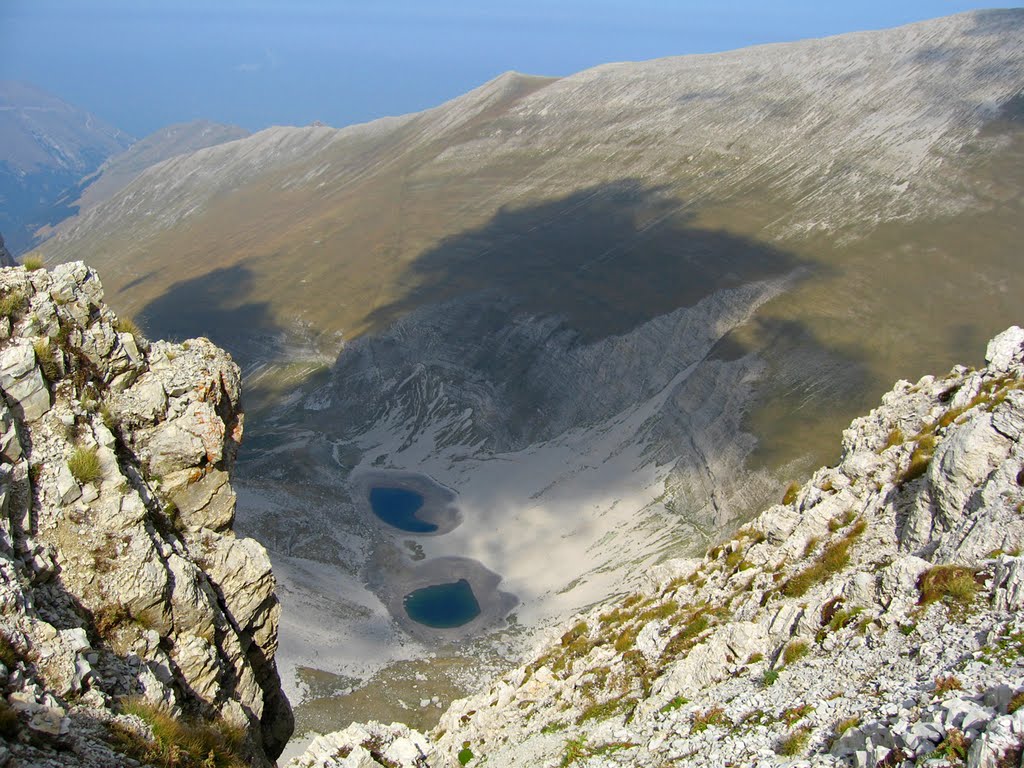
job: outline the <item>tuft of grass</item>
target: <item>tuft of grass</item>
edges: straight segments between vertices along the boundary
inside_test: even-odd
[[[136,338],[140,337],[144,334],[136,321],[129,317],[122,316],[118,316],[113,323],[114,330],[120,333],[125,333],[130,334]]]
[[[796,640],[787,645],[783,653],[783,663],[788,666],[805,657],[809,652],[809,647],[808,643],[802,640]]]
[[[96,446],[79,446],[73,450],[67,462],[67,466],[75,480],[82,484],[93,482],[101,477],[102,471]]]
[[[765,687],[769,687],[777,681],[779,674],[778,670],[774,669],[770,669],[765,671],[762,677],[762,685]]]
[[[33,340],[33,348],[37,361],[42,372],[47,381],[54,382],[60,378],[61,372],[60,368],[56,361],[54,354],[55,350],[50,343],[49,338],[45,337],[41,337]]]
[[[835,733],[837,738],[845,734],[847,731],[860,725],[861,721],[861,716],[857,715],[853,715],[838,722],[835,727]]]
[[[693,734],[705,731],[710,726],[728,726],[732,725],[732,721],[725,713],[723,708],[719,706],[714,706],[703,712],[698,712],[694,714],[692,719],[690,733]]]
[[[672,658],[677,656],[690,648],[698,636],[710,626],[710,619],[707,614],[700,612],[691,617],[680,631],[674,635],[666,646],[662,654],[662,658]]]
[[[677,710],[688,703],[688,699],[684,696],[678,695],[659,709],[659,713],[665,713]]]
[[[604,702],[592,704],[583,710],[576,721],[578,725],[590,720],[607,720],[617,715],[622,714],[635,708],[636,702],[634,698],[628,698],[624,696]]]
[[[924,475],[927,470],[933,456],[936,444],[936,438],[930,434],[924,436],[919,439],[911,456],[908,466],[900,475],[897,480],[897,485],[902,486]]]
[[[943,758],[950,762],[965,763],[967,758],[967,754],[970,747],[970,741],[964,733],[958,729],[953,728],[947,731],[944,739],[938,746],[933,754],[938,757]]]
[[[940,694],[956,690],[962,690],[962,683],[955,675],[948,676],[938,676],[934,678],[935,693]]]
[[[844,568],[849,563],[849,550],[854,541],[866,530],[866,522],[862,518],[850,527],[844,537],[830,544],[812,564],[789,578],[783,585],[781,590],[786,597],[801,597],[815,585],[824,581]]]
[[[802,727],[792,731],[788,734],[780,739],[776,747],[777,754],[785,756],[796,756],[802,754],[805,750],[809,743],[811,734],[811,729],[807,727]]]
[[[45,264],[43,257],[39,254],[34,252],[26,255],[22,260],[22,264],[26,269],[28,271],[35,271],[44,268]]]
[[[14,290],[4,293],[0,298],[0,316],[13,319],[17,315],[26,307],[27,303],[26,295],[20,291]]]
[[[1024,707],[1024,692],[1018,692],[1009,701],[1007,709],[1007,714],[1012,714],[1023,707]]]
[[[751,654],[748,658],[746,662],[748,665],[758,663],[764,659],[764,654],[760,652],[756,652]]]
[[[972,571],[966,567],[954,565],[943,565],[934,567],[923,573],[918,582],[920,596],[919,605],[927,605],[939,601],[964,609],[972,603],[977,593],[978,587]]]
[[[781,713],[780,718],[787,726],[791,727],[814,711],[815,707],[810,704],[803,704],[803,705],[792,707],[785,710]]]
[[[128,727],[116,722],[110,728],[115,747],[134,759],[163,768],[244,768],[249,762],[243,758],[244,729],[229,724],[222,720],[210,721],[175,718],[167,707],[153,705],[140,698],[131,698],[121,701],[122,713],[137,716],[146,723],[152,734],[152,740],[144,739]]]
[[[905,437],[900,429],[897,427],[891,430],[887,438],[885,446],[883,450],[890,448],[897,445],[901,445],[905,441]]]
[[[117,627],[130,621],[131,617],[127,609],[123,604],[115,603],[101,608],[93,613],[93,622],[96,633],[101,639],[107,639]]]
[[[560,766],[562,768],[567,768],[579,761],[585,759],[590,756],[585,737],[580,737],[575,739],[571,739],[566,742]]]
[[[782,498],[782,504],[787,506],[793,503],[796,499],[801,487],[800,484],[794,481],[789,484],[786,489]]]

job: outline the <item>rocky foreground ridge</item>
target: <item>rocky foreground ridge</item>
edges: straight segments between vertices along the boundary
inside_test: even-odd
[[[1024,534],[1024,330],[1014,326],[990,342],[981,371],[958,366],[944,377],[926,376],[914,385],[901,380],[876,409],[844,431],[842,460],[814,475],[701,559],[669,562],[650,578],[650,588],[587,612],[552,634],[532,662],[508,674],[480,694],[454,703],[429,736],[399,725],[359,724],[317,739],[292,768],[395,766],[615,766],[926,765],[1019,766],[1024,748]]]
[[[0,269],[0,505],[0,766],[271,765],[290,736],[293,721],[274,666],[280,608],[268,557],[260,544],[233,535],[234,497],[228,477],[242,433],[239,370],[227,354],[203,338],[177,344],[145,341],[133,324],[117,318],[105,305],[98,275],[79,262],[48,270]]]

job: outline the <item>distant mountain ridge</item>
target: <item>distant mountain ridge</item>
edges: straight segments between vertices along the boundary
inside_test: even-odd
[[[0,80],[0,231],[4,232],[13,251],[17,253],[31,246],[34,229],[50,220],[49,206],[65,188],[95,169],[107,158],[127,148],[133,141],[132,137],[89,113],[27,83]]]
[[[206,120],[198,120],[165,127],[135,142],[127,150],[109,158],[93,173],[84,177],[66,191],[55,204],[60,207],[65,207],[71,215],[64,219],[54,229],[46,228],[41,233],[48,236],[73,226],[81,212],[99,204],[111,197],[125,187],[146,169],[175,156],[188,154],[204,148],[250,136],[249,132],[239,127],[221,124]]]

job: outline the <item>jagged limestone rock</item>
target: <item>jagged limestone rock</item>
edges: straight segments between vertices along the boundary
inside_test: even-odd
[[[82,263],[46,270],[0,269],[0,292],[25,299],[9,316],[10,337],[0,342],[0,388],[9,406],[0,405],[0,632],[21,654],[6,683],[8,698],[25,712],[18,721],[36,740],[12,749],[17,759],[32,763],[34,744],[69,747],[74,755],[102,754],[102,758],[77,757],[67,765],[110,765],[109,748],[86,721],[125,722],[116,702],[133,696],[170,709],[176,716],[229,723],[245,731],[244,757],[254,766],[269,766],[291,734],[292,717],[274,665],[279,611],[269,559],[260,544],[233,535],[234,498],[229,475],[243,430],[239,370],[227,355],[204,338],[177,344],[153,343],[119,329],[121,324],[105,304],[99,279]]]

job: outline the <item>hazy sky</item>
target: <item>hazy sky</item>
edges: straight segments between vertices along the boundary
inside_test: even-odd
[[[956,0],[860,0],[840,3],[823,0],[629,0],[369,0],[0,0],[0,78],[30,81],[139,137],[167,124],[204,117],[254,130],[273,124],[305,124],[317,119],[336,126],[433,107],[511,68],[533,74],[564,75],[604,62],[724,50],[749,45],[885,27],[992,5]]]

